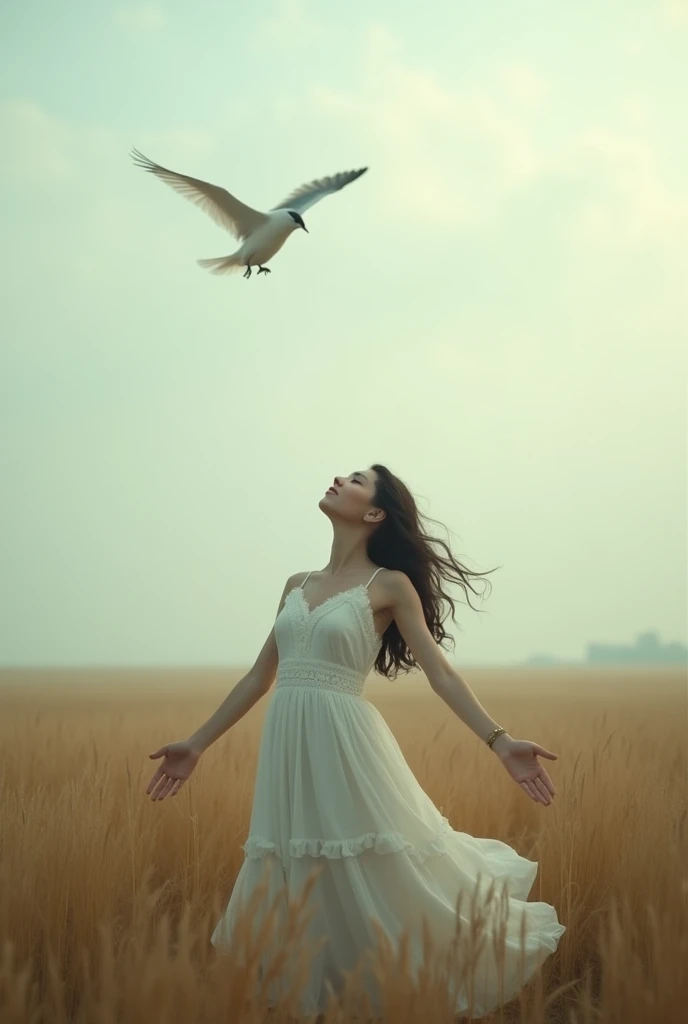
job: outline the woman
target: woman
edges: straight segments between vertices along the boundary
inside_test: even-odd
[[[446,544],[426,534],[411,491],[382,464],[343,477],[337,476],[318,506],[332,522],[334,535],[329,562],[323,571],[294,574],[284,588],[273,628],[255,664],[210,719],[185,741],[166,745],[149,756],[164,759],[146,789],[154,800],[177,794],[206,748],[240,719],[277,679],[261,737],[251,821],[243,862],[225,912],[210,938],[216,948],[229,948],[241,903],[267,878],[269,904],[286,909],[286,898],[296,899],[315,867],[314,911],[306,938],[323,942],[312,963],[300,1010],[309,1014],[326,1010],[328,982],[335,991],[376,939],[373,917],[393,941],[406,930],[411,935],[410,958],[414,969],[423,962],[422,927],[425,919],[436,942],[449,943],[455,934],[457,915],[470,932],[470,898],[498,893],[507,925],[489,920],[486,946],[475,967],[473,996],[462,986],[456,993],[456,1010],[483,1016],[513,997],[557,946],[564,929],[550,904],[527,901],[538,867],[502,841],[455,831],[417,782],[379,711],[361,696],[371,668],[389,678],[420,665],[432,688],[486,745],[526,796],[547,807],[556,790],[538,756],[556,761],[557,755],[534,742],[514,739],[489,716],[466,683],[443,656],[438,645],[447,636],[440,622],[441,598],[455,605],[439,584],[448,578],[474,590],[469,577],[487,575],[466,570],[452,555]],[[501,928],[505,941],[502,971],[496,966],[491,941]],[[370,976],[365,985],[374,1008],[380,1008],[374,981]],[[270,990],[277,1002],[282,989],[275,982]],[[521,925],[527,932],[521,964]]]

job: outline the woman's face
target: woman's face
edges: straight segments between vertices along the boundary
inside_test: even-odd
[[[377,475],[373,469],[369,468],[362,471],[356,471],[346,476],[335,475],[328,491],[321,497],[320,506],[331,510],[341,517],[351,520],[360,520],[371,507],[373,503]]]

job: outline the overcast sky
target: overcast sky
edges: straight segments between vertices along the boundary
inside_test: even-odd
[[[1,325],[3,530],[1,663],[8,665],[92,664],[251,665],[270,630],[286,577],[326,566],[333,533],[317,503],[333,478],[381,461],[408,483],[425,513],[445,523],[456,556],[477,571],[499,566],[480,615],[458,604],[455,664],[508,663],[541,651],[579,659],[589,641],[627,643],[646,628],[685,643],[687,614],[686,354],[688,2],[659,0],[457,2],[316,4],[307,0],[133,4],[25,0],[0,9],[0,117],[3,226]],[[305,215],[310,233],[295,233],[264,277],[210,276],[194,260],[233,252],[236,241],[199,210],[130,162],[132,145],[163,165],[223,185],[250,204],[266,209],[313,177],[369,164],[368,174]]]

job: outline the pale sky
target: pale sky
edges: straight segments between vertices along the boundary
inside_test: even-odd
[[[307,0],[131,4],[26,0],[0,8],[0,120],[4,239],[0,296],[3,502],[0,661],[5,665],[251,665],[266,640],[288,575],[326,566],[333,531],[317,504],[332,478],[381,461],[407,482],[425,513],[446,524],[455,555],[476,571],[499,566],[480,615],[459,602],[452,664],[509,664],[539,651],[577,660],[588,642],[632,643],[638,631],[658,629],[664,641],[687,641],[686,270],[688,263],[688,1],[462,2],[318,4]],[[305,214],[310,233],[297,232],[271,263],[271,276],[217,277],[197,267],[196,258],[230,254],[238,244],[209,217],[130,161],[132,145],[162,165],[223,185],[247,203],[266,209],[311,178],[368,164],[368,174]]]

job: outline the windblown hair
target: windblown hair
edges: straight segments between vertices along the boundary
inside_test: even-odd
[[[372,464],[378,476],[372,504],[383,509],[387,516],[371,536],[367,548],[368,557],[377,565],[402,571],[409,577],[419,595],[428,629],[440,646],[447,637],[453,642],[453,637],[443,629],[442,600],[451,605],[452,619],[456,622],[454,600],[441,588],[442,581],[458,582],[465,591],[469,606],[475,611],[468,595],[468,589],[477,593],[470,580],[490,574],[469,570],[457,560],[446,543],[426,532],[424,522],[438,522],[421,513],[413,496],[405,484],[384,465]],[[393,680],[401,668],[407,673],[418,664],[393,621],[385,631],[374,668],[377,672]],[[485,584],[491,587],[491,581],[483,580]],[[445,555],[434,549],[443,549]]]

